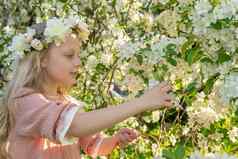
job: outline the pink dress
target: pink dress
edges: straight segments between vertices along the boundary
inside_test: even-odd
[[[10,121],[11,125],[7,148],[8,150],[10,159],[81,159],[80,150],[81,148],[87,154],[93,157],[97,157],[97,152],[102,142],[104,137],[101,133],[97,133],[86,137],[79,138],[67,136],[67,131],[69,128],[74,116],[77,111],[83,111],[83,107],[84,103],[80,101],[76,100],[72,96],[67,96],[68,102],[67,104],[62,101],[55,101],[47,99],[46,97],[39,93],[34,92],[34,90],[29,88],[22,88],[16,92],[16,97],[18,97],[13,104],[9,107],[10,117]]]

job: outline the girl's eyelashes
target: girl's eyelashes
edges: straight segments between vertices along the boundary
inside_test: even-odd
[[[73,58],[74,56],[74,54],[73,54],[64,55],[68,58]]]
[[[72,59],[74,56],[80,58],[80,54],[78,53],[69,53],[64,55],[67,56],[65,57]]]

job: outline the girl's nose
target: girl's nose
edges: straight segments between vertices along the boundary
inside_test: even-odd
[[[79,68],[78,67],[80,66],[81,62],[80,58],[77,56],[76,57],[74,60],[74,63],[75,67]]]

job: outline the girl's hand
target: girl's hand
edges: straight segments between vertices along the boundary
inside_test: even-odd
[[[162,83],[146,91],[140,98],[141,102],[144,103],[145,106],[148,107],[147,110],[153,110],[158,109],[164,106],[165,107],[171,107],[173,104],[172,99],[172,95],[168,94],[170,93],[172,88],[171,87],[168,83],[164,82],[162,82]]]
[[[138,136],[139,138],[139,133],[136,131],[132,129],[127,128],[123,128],[119,130],[115,135],[116,138],[118,142],[119,147],[123,148],[125,146],[130,142],[131,142],[137,138]]]

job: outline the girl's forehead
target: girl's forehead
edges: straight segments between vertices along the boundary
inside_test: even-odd
[[[76,52],[80,51],[81,43],[81,42],[77,37],[67,36],[66,35],[65,41],[58,46],[54,45],[53,47],[54,47],[59,51],[60,49],[60,52],[65,52],[72,51]]]

